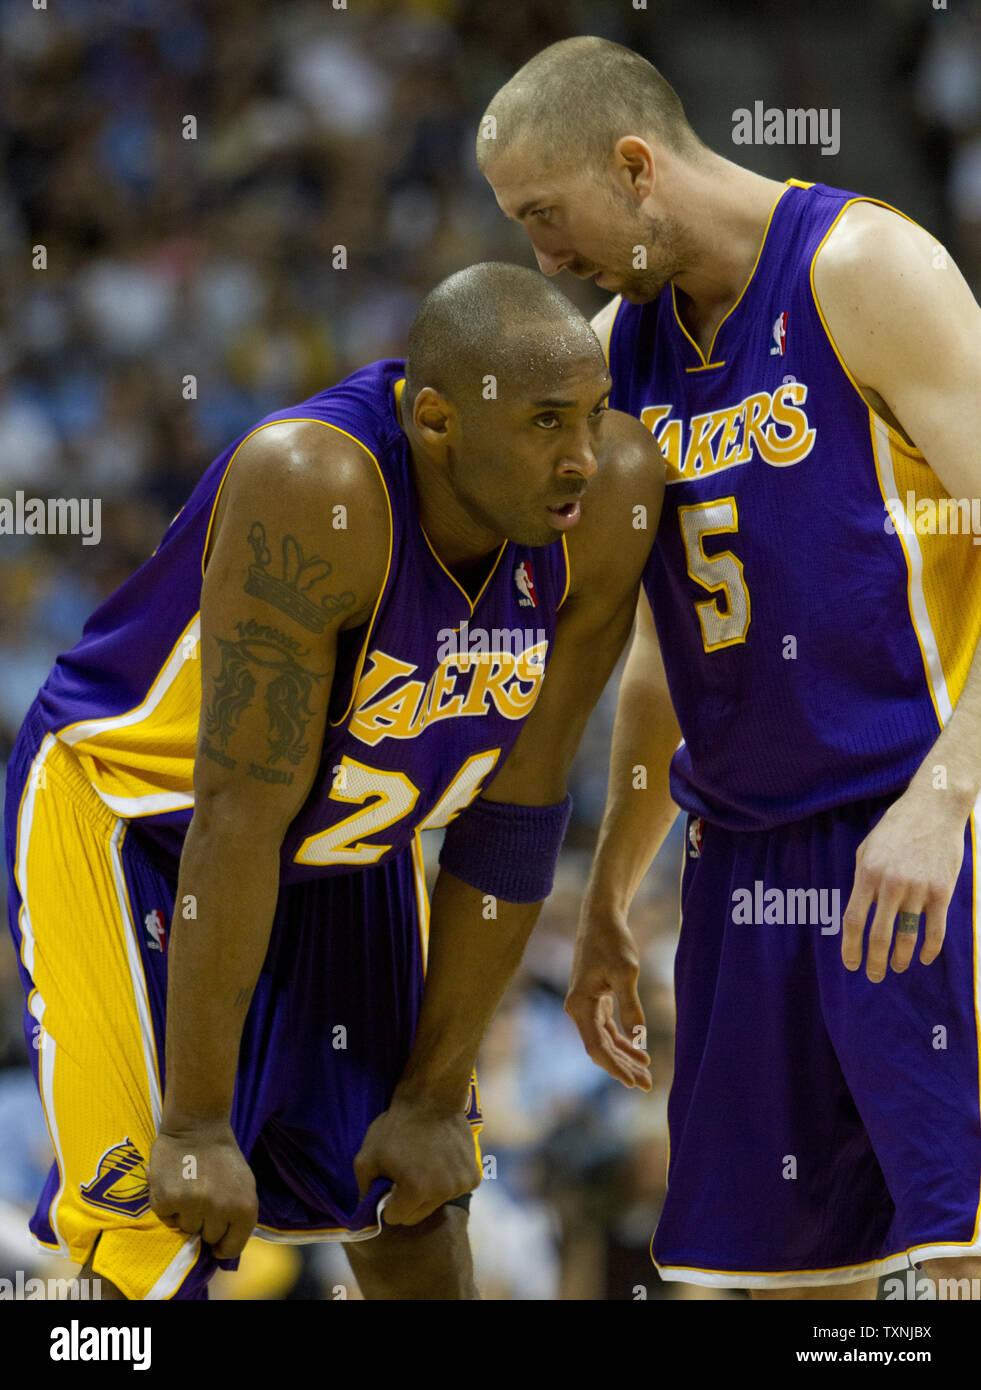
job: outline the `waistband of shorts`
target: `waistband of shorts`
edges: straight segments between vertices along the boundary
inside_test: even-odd
[[[884,813],[902,794],[903,787],[889,792],[826,805],[790,820],[780,820],[759,825],[735,827],[696,809],[680,807],[686,826],[699,819],[707,827],[745,842],[754,836],[766,839],[786,835],[797,835],[809,828],[826,827],[835,821],[856,820],[871,822]]]
[[[120,818],[101,800],[72,751],[47,725],[39,702],[35,701],[26,715],[22,728],[28,740],[31,757],[25,781],[38,776],[33,769],[43,767],[45,779],[55,782],[73,801],[77,809],[102,830],[112,830]],[[46,738],[51,740],[43,759],[39,762],[39,754]]]

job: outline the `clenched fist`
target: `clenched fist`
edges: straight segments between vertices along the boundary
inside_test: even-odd
[[[228,1123],[173,1132],[160,1131],[150,1151],[148,1178],[151,1208],[165,1225],[192,1235],[200,1235],[218,1259],[238,1258],[257,1223],[258,1207],[255,1179],[240,1150]]]

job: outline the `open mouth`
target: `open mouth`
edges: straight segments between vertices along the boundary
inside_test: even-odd
[[[557,506],[548,506],[549,522],[557,529],[563,530],[572,527],[579,521],[581,514],[580,500],[576,498]]]

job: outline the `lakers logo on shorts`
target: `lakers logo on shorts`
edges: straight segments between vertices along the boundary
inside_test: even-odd
[[[91,1181],[80,1188],[82,1197],[92,1205],[127,1216],[137,1217],[148,1211],[150,1206],[145,1159],[128,1137],[124,1141],[107,1149],[100,1158],[95,1175]]]

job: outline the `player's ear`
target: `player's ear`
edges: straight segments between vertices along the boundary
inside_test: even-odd
[[[424,387],[416,396],[412,409],[412,418],[416,429],[425,441],[436,446],[443,446],[447,443],[455,425],[457,412],[452,403],[431,387]]]
[[[616,175],[619,183],[633,193],[640,201],[653,193],[655,182],[655,154],[649,143],[640,136],[629,135],[619,138],[614,149],[614,159]]]

